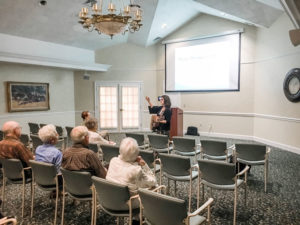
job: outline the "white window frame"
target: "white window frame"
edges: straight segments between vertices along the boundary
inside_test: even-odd
[[[99,103],[100,101],[99,88],[102,87],[110,87],[114,86],[117,87],[117,94],[118,96],[117,103],[118,111],[117,109],[118,114],[117,119],[118,119],[117,123],[118,125],[116,129],[106,129],[112,132],[120,132],[137,131],[141,131],[142,129],[142,110],[143,90],[143,82],[139,81],[126,82],[118,81],[110,82],[112,81],[95,81],[95,88],[94,86],[95,94],[95,116],[98,120],[99,126],[100,129],[100,107]],[[138,121],[139,127],[137,128],[129,128],[123,129],[122,124],[122,114],[121,110],[122,104],[122,99],[121,88],[124,87],[128,87],[133,86],[137,86],[139,89],[139,123]]]

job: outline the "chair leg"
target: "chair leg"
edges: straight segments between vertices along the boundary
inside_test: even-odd
[[[199,208],[200,194],[200,179],[198,175],[197,182],[197,210]]]
[[[91,201],[89,201],[91,213],[91,225],[93,225],[94,217],[94,202],[93,197]]]
[[[5,194],[5,190],[6,184],[5,173],[3,169],[2,170],[3,179],[1,180],[3,180],[2,183],[3,184],[2,191],[2,212],[4,208],[5,196],[4,198]]]
[[[93,199],[94,203],[93,202],[94,212],[94,218],[93,225],[96,225],[97,217],[97,201],[96,192],[94,189],[94,195]]]
[[[189,192],[189,204],[188,211],[190,214],[191,210],[191,202],[192,188],[192,179],[190,179]]]
[[[33,217],[34,203],[35,189],[35,185],[33,185],[32,190],[31,206],[31,219]]]
[[[267,191],[267,187],[268,173],[268,162],[265,162],[264,175],[264,188],[265,194]]]
[[[56,182],[56,197],[55,206],[54,221],[54,225],[56,225],[57,217],[58,204],[59,192],[58,183],[57,185],[58,181],[57,179]]]
[[[170,181],[168,177],[167,180],[167,193],[170,194]]]
[[[175,185],[174,189],[174,193],[175,195],[173,196],[177,197],[177,187],[176,180],[174,180],[174,187]]]
[[[24,216],[24,211],[25,197],[25,188],[26,190],[25,177],[23,173],[23,184],[22,199],[22,219]]]
[[[64,223],[64,215],[65,201],[65,192],[64,183],[63,186],[63,195],[62,210],[61,221],[61,225],[65,224]]]
[[[237,207],[237,187],[235,187],[234,194],[234,212],[233,221],[233,225],[236,225],[236,221]]]
[[[201,183],[202,187],[202,200],[204,203],[204,185],[202,184]]]

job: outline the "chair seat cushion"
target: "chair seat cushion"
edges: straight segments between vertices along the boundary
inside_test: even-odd
[[[23,179],[21,178],[14,179],[10,179],[8,178],[9,181],[15,184],[22,184],[23,183]],[[32,178],[26,178],[25,183],[27,184],[32,182]]]
[[[198,215],[194,216],[189,218],[189,224],[192,225],[198,225],[206,221],[206,218],[202,216]]]
[[[194,156],[200,153],[200,150],[193,151],[189,152],[185,152],[174,150],[175,153],[179,155],[186,156]]]
[[[212,188],[217,189],[232,190],[234,190],[235,186],[235,184],[234,183],[230,185],[223,185],[215,184],[208,182],[204,180],[201,180],[201,183]],[[237,185],[238,187],[245,182],[243,181],[245,180],[240,179],[237,179]]]
[[[243,163],[249,165],[264,165],[265,164],[265,160],[255,161],[249,161],[238,158],[237,157],[237,161],[240,163]]]
[[[226,159],[226,155],[216,156],[204,154],[204,156],[203,154],[204,158],[215,160],[225,160]],[[231,157],[232,155],[230,152],[227,156],[227,158]]]
[[[178,181],[189,181],[190,179],[190,175],[184,176],[176,176],[165,173],[164,174],[165,176],[170,179]],[[198,171],[192,171],[192,180],[193,180],[198,177]]]
[[[137,146],[142,149],[146,149],[149,148],[149,144],[145,144],[143,145]]]
[[[154,152],[155,151],[159,153],[167,153],[167,152],[172,150],[172,147],[168,147],[170,148],[161,148],[163,149],[152,148]]]
[[[129,216],[129,210],[113,210],[106,208],[101,205],[100,205],[103,210],[107,213],[113,216]],[[139,214],[140,210],[139,208],[134,208],[136,209],[132,209],[132,214],[135,215]]]

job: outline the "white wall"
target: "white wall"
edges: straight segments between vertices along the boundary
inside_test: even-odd
[[[75,122],[74,103],[74,84],[73,71],[45,67],[24,65],[11,63],[0,63],[0,84],[1,82],[0,91],[0,124],[1,128],[5,121],[12,120],[18,121],[23,128],[22,133],[29,133],[28,122],[47,123],[53,123],[54,125],[67,126],[74,126]],[[14,112],[9,113],[7,110],[7,102],[6,98],[7,94],[5,81],[32,82],[36,82],[49,83],[50,111]]]
[[[150,96],[150,98],[155,99],[157,95],[156,88],[156,47],[154,46],[146,48],[134,45],[129,43],[127,44],[122,44],[95,51],[95,61],[112,65],[108,72],[91,72],[90,80],[83,80],[82,73],[76,72],[74,77],[75,83],[75,97],[76,119],[76,125],[81,123],[80,113],[84,110],[94,111],[95,106],[94,103],[94,81],[119,81],[123,82],[138,81],[143,81],[144,96]],[[148,116],[143,116],[143,127],[149,127],[149,120]],[[144,100],[144,108],[146,108],[146,103]]]
[[[184,111],[184,130],[189,126],[197,126],[200,132],[218,133],[219,134],[223,133],[235,135],[253,135],[253,118],[245,115],[253,112],[254,68],[253,64],[248,64],[249,61],[253,61],[254,55],[256,32],[256,28],[211,16],[202,14],[194,20],[165,39],[166,40],[190,38],[216,34],[237,29],[244,28],[245,32],[242,34],[241,45],[240,92],[210,92],[180,93],[175,97],[171,97],[173,101],[175,100],[181,104],[181,107]],[[158,83],[163,84],[165,73],[164,45],[159,45],[158,69]],[[163,85],[160,85],[159,87],[161,94],[163,91]]]
[[[299,136],[300,124],[300,102],[296,103],[293,103],[287,100],[283,91],[283,82],[287,72],[293,68],[300,68],[300,46],[294,48],[289,39],[288,32],[290,29],[294,29],[292,24],[287,15],[283,14],[269,29],[258,29],[257,34],[255,63],[255,74],[254,85],[255,89],[254,102],[254,110],[257,115],[268,115],[263,117],[255,117],[254,124],[254,136],[268,141],[271,143],[287,145],[286,148],[289,148],[296,152],[300,153],[300,140]]]

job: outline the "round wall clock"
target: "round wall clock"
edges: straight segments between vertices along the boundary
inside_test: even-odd
[[[286,96],[288,100],[292,102],[296,102],[300,101],[300,68],[293,68],[295,69],[291,69],[287,74],[284,80],[283,87],[285,96]]]

